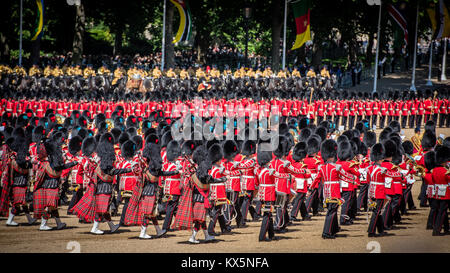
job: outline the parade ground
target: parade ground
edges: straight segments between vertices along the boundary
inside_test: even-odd
[[[417,199],[422,181],[417,181],[414,185],[412,190],[415,204],[417,209],[408,211],[408,215],[403,215],[401,224],[397,225],[398,229],[390,230],[391,236],[372,238],[367,237],[368,217],[366,213],[360,213],[353,225],[341,226],[341,231],[336,239],[330,240],[324,240],[321,236],[326,212],[321,212],[320,216],[313,216],[311,220],[296,222],[288,227],[288,232],[281,234],[276,234],[278,240],[270,242],[258,242],[258,237],[261,221],[255,222],[247,222],[248,227],[238,229],[234,228],[231,234],[218,236],[214,242],[203,243],[204,235],[200,232],[196,238],[201,242],[197,245],[191,245],[188,240],[192,231],[173,231],[159,239],[142,240],[138,238],[140,228],[136,226],[130,227],[121,227],[116,234],[108,234],[109,229],[106,223],[100,224],[100,229],[105,231],[105,235],[94,235],[89,232],[93,224],[80,224],[76,216],[66,216],[67,206],[60,207],[61,220],[67,224],[67,228],[62,230],[46,231],[39,231],[39,223],[32,226],[7,227],[5,224],[6,218],[0,218],[0,253],[68,253],[74,251],[84,253],[218,253],[355,253],[369,253],[373,251],[384,253],[450,253],[450,235],[442,236],[432,236],[432,230],[426,230],[426,223],[429,211],[428,207],[421,208]],[[438,128],[436,134],[450,135],[450,128]],[[405,129],[405,139],[409,139],[413,135],[413,130]],[[15,218],[17,223],[27,223],[24,215]],[[149,225],[148,234],[152,235],[157,232]],[[49,219],[49,226],[55,226],[54,219]],[[120,216],[115,216],[112,220],[117,224]],[[234,220],[231,226],[235,226]]]

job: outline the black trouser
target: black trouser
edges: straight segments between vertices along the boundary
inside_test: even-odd
[[[380,117],[380,121],[379,128],[384,128],[385,124],[386,117],[385,115],[381,115]]]
[[[319,193],[317,188],[315,189],[313,189],[311,193],[306,202],[306,207],[308,212],[311,212],[312,209],[313,215],[316,215],[318,212],[319,200],[318,193]]]
[[[360,184],[360,189],[359,194],[357,198],[357,208],[360,209],[363,207],[364,207],[364,211],[367,211],[368,203],[368,192],[369,184],[365,183],[367,184]]]
[[[356,121],[357,123],[361,121],[363,119],[363,115],[357,115]]]
[[[429,229],[434,229],[434,224],[436,220],[438,208],[439,206],[438,200],[437,200],[433,198],[429,198],[430,209],[429,214],[427,221],[427,225],[426,228]]]
[[[423,178],[422,177],[422,182],[420,194],[419,194],[418,198],[420,201],[420,206],[426,206],[427,202],[426,191],[427,190],[427,186]]]
[[[214,229],[217,221],[218,221],[222,232],[226,230],[227,229],[227,225],[226,225],[224,216],[221,214],[222,210],[222,205],[217,205],[212,208],[209,213],[210,215],[210,222],[208,226],[208,231],[210,234],[214,233]]]
[[[78,190],[73,193],[72,197],[67,210],[67,214],[70,215],[71,215],[70,211],[78,202],[82,197],[83,195],[83,189],[80,187]]]
[[[397,121],[399,121],[400,117],[398,116],[394,116],[394,120]]]
[[[297,217],[299,211],[300,211],[302,219],[305,219],[309,217],[309,215],[306,209],[305,201],[306,195],[306,193],[304,193],[298,192],[295,196],[292,202],[292,206],[291,215],[290,214],[291,219]]]
[[[394,195],[389,195],[385,196],[388,197],[388,196],[392,199],[388,200],[387,199],[387,204],[385,205],[385,209],[383,213],[382,212],[384,223],[384,225],[385,229],[389,229],[391,228],[393,224],[393,220],[392,207]]]
[[[439,121],[439,127],[443,127],[445,123],[445,122],[447,119],[448,114],[440,114]]]
[[[450,126],[450,114],[449,112],[446,116],[446,127],[449,128]]]
[[[373,209],[371,218],[368,229],[368,233],[371,234],[375,234],[376,229],[377,229],[379,234],[384,232],[384,223],[383,218],[381,212],[383,207],[384,201],[384,199],[376,199],[376,207]]]
[[[367,120],[369,129],[373,128],[372,127],[371,124],[372,120],[371,116],[372,118],[372,115],[366,115],[365,118]]]
[[[164,230],[169,230],[173,217],[175,214],[178,206],[178,202],[180,197],[179,195],[172,195],[172,200],[168,201],[167,204],[166,213],[164,221],[162,228]]]
[[[400,194],[395,194],[393,197],[392,207],[392,211],[393,221],[395,221],[395,223],[399,223],[401,220],[400,209],[400,205],[402,197],[402,195]]]
[[[402,197],[400,203],[400,207],[399,209],[401,213],[401,215],[403,215],[407,213],[407,206],[406,199],[407,201],[406,196],[407,188],[406,188],[402,190]]]
[[[339,126],[340,116],[336,115],[334,117],[334,121],[333,121],[336,126],[337,129]]]
[[[335,235],[338,231],[339,227],[337,217],[337,213],[339,205],[336,203],[327,203],[327,212],[324,225],[323,234],[321,235],[331,235],[331,236]]]
[[[340,224],[343,225],[349,222],[350,218],[350,209],[351,205],[352,191],[342,191],[341,196],[342,199],[344,199],[344,203],[342,205],[341,209]]]
[[[416,116],[414,115],[410,115],[409,118],[409,128],[415,128],[415,118]]]
[[[261,213],[262,206],[262,202],[260,200],[256,200],[255,203],[255,215],[257,218],[258,219],[262,216]]]
[[[355,219],[357,215],[358,210],[357,203],[357,192],[355,188],[352,192],[352,195],[350,209],[350,215],[351,219]]]
[[[438,118],[438,114],[436,113],[432,115],[432,119],[435,123],[436,124],[437,124]]]
[[[378,115],[374,115],[376,114],[372,115],[372,121],[371,128],[374,126],[378,127],[377,126],[377,121]]]
[[[341,123],[344,127],[345,130],[347,127],[347,122],[348,116],[342,116],[342,123]]]
[[[407,187],[405,191],[405,202],[407,202],[408,208],[409,209],[413,209],[415,206],[414,201],[412,196],[412,192],[411,192],[413,184],[407,184]]]
[[[401,125],[403,129],[406,128],[408,116],[402,116]]]
[[[259,241],[261,241],[265,239],[266,237],[266,233],[268,234],[270,239],[274,237],[274,231],[272,213],[269,211],[265,211],[261,225],[259,236]],[[265,206],[271,207],[270,206],[274,203],[270,202],[265,202]]]
[[[247,220],[247,216],[249,211],[252,218],[254,220],[257,218],[255,209],[252,205],[251,203],[253,198],[253,190],[247,190],[245,196],[243,197],[241,209],[242,218],[241,225],[245,224],[245,223]]]
[[[433,231],[435,233],[440,233],[443,225],[444,227],[444,232],[448,232],[449,230],[449,220],[447,210],[448,212],[449,204],[449,200],[436,200],[437,202],[437,211],[434,224]]]
[[[124,223],[126,211],[127,211],[128,206],[130,198],[131,197],[122,197],[123,201],[124,199],[124,204],[121,215],[120,220],[120,225],[125,225]]]
[[[348,128],[351,129],[354,127],[355,117],[355,116],[350,115],[349,118],[349,123]]]
[[[317,124],[321,124],[319,123],[322,122],[324,118],[324,116],[317,116]]]
[[[421,125],[423,116],[421,115],[416,115],[416,127],[420,127]]]

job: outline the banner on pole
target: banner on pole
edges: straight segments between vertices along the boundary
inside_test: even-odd
[[[44,0],[36,0],[37,7],[38,11],[38,15],[37,20],[38,23],[35,34],[31,40],[33,41],[37,39],[42,37],[43,33],[43,28],[44,20],[43,16],[44,10]]]
[[[185,42],[189,41],[191,34],[191,26],[192,24],[190,10],[188,5],[186,1],[182,0],[170,0],[176,7],[179,12],[180,18],[180,24],[176,35],[172,43],[177,43],[187,41]]]
[[[311,40],[310,25],[310,16],[311,0],[299,0],[291,2],[295,19],[297,32],[296,35],[296,39],[292,50],[299,48],[307,41]]]

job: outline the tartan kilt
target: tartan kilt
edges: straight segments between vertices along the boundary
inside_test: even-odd
[[[27,187],[13,187],[12,190],[12,204],[15,205],[26,205],[26,193]]]
[[[73,207],[69,212],[78,216],[79,219],[82,219],[87,222],[93,222],[95,218],[95,197],[96,197],[94,193],[95,191],[95,187],[94,183],[89,183],[87,187],[87,191],[86,192],[83,196]]]
[[[111,194],[99,194],[95,196],[95,209],[96,213],[107,213],[108,211],[109,206],[110,202],[109,202],[111,198]]]
[[[202,222],[206,221],[206,210],[203,202],[195,202],[193,206],[193,221],[198,221]]]
[[[139,213],[138,211],[139,216],[150,215],[151,215],[155,206],[156,197],[155,195],[153,196],[145,196],[140,200],[139,205]]]
[[[51,206],[55,208],[57,208],[59,197],[59,189],[50,189],[40,188],[36,190],[35,190],[33,194],[33,204],[34,218],[38,219],[41,218],[44,212],[45,208]]]

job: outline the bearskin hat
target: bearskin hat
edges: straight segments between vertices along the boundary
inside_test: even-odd
[[[128,140],[122,144],[120,148],[121,148],[121,155],[125,158],[133,158],[136,152],[136,145],[132,140]]]
[[[38,126],[34,128],[32,134],[32,141],[36,143],[40,142],[46,135],[46,134],[45,130],[43,126]]]
[[[196,147],[192,155],[192,158],[195,164],[200,165],[200,163],[207,160],[208,158],[208,152],[207,148],[203,145]]]
[[[379,161],[384,159],[385,157],[385,150],[383,144],[379,143],[377,143],[373,146],[372,147],[370,155],[370,160],[373,162]]]
[[[371,147],[376,144],[376,133],[372,131],[368,131],[364,134],[363,139],[363,141],[366,146],[370,148]]]
[[[61,170],[64,164],[64,160],[62,152],[61,147],[58,143],[53,141],[49,139],[48,139],[44,142],[44,146],[46,151],[50,166],[55,170],[57,171]]]
[[[405,153],[405,154],[412,155],[414,152],[414,147],[411,141],[407,140],[402,143],[402,145],[403,149]]]
[[[76,136],[72,138],[71,139],[69,142],[68,149],[70,154],[74,156],[76,156],[79,151],[81,150],[83,140],[80,136]]]
[[[229,160],[233,160],[233,158],[239,153],[237,143],[233,140],[225,140],[223,144],[223,154],[225,159]]]
[[[307,155],[311,156],[319,152],[320,148],[320,142],[316,139],[318,138],[311,137],[307,140],[306,145],[307,143],[307,147],[306,149]]]
[[[242,155],[247,156],[254,154],[256,151],[256,142],[252,140],[246,140],[243,144],[242,151]]]
[[[337,158],[341,161],[346,161],[351,159],[355,156],[354,155],[352,148],[352,145],[349,143],[351,142],[340,142],[338,145],[337,154]]]
[[[435,148],[435,160],[436,166],[438,166],[448,162],[449,160],[450,162],[450,148],[446,146],[440,145]]]
[[[350,141],[346,135],[339,135],[341,136],[337,137],[336,141],[339,145],[339,143],[345,141],[349,142]]]
[[[132,115],[130,115],[126,120],[126,126],[127,128],[131,127],[138,128],[139,126],[139,122],[136,116]]]
[[[148,161],[148,168],[152,171],[156,171],[161,169],[162,168],[162,164],[161,151],[160,146],[154,143],[148,142],[147,142],[145,147],[143,151],[143,157],[147,159]]]
[[[148,142],[152,143],[160,145],[159,144],[160,142],[158,136],[155,134],[150,134],[146,137],[145,141],[146,143],[150,143]]]
[[[112,134],[114,138],[114,142],[115,144],[119,143],[119,139],[121,134],[122,134],[122,131],[118,128],[114,128],[112,129],[111,129],[110,133]]]
[[[436,124],[433,120],[429,120],[425,123],[424,127],[425,131],[428,130],[433,131],[431,132],[435,132]]]
[[[265,143],[265,142],[258,145],[257,154],[257,161],[260,166],[263,166],[269,163],[272,159],[272,147],[270,143]]]
[[[104,171],[106,171],[113,167],[116,158],[114,146],[114,138],[112,134],[110,133],[106,133],[100,136],[100,138],[96,148],[97,153],[100,158],[100,168]]]
[[[289,126],[285,123],[281,123],[279,126],[278,131],[280,136],[281,135],[287,135],[285,134],[289,133]]]
[[[78,123],[77,124],[82,127],[85,128],[89,127],[88,126],[88,120],[83,116],[82,116],[78,119]]]
[[[391,140],[388,140],[383,143],[384,147],[385,154],[385,158],[389,158],[394,156],[398,151],[397,150],[397,146],[395,142]]]
[[[143,147],[143,140],[141,136],[140,135],[136,135],[131,138],[131,139],[136,145],[136,150],[138,151],[142,149]]]
[[[172,135],[170,131],[167,132],[162,136],[161,141],[161,147],[165,147],[167,146],[169,142],[173,140]]]
[[[78,121],[78,119],[82,116],[79,110],[74,110],[71,112],[71,116],[70,116],[73,120]]]
[[[395,120],[393,120],[389,123],[388,127],[392,128],[393,132],[400,133],[401,129],[401,126],[399,122]]]
[[[96,115],[95,118],[95,124],[96,128],[99,128],[100,124],[101,123],[106,121],[106,116],[102,113],[100,113]]]
[[[223,153],[222,148],[219,144],[215,143],[208,149],[208,158],[211,162],[213,164],[223,159]]]
[[[288,139],[284,136],[280,135],[278,138],[276,137],[272,139],[273,143],[277,146],[274,147],[277,147],[273,150],[273,154],[278,158],[282,158],[285,155],[288,148]]]
[[[297,161],[298,162],[305,158],[307,154],[306,151],[306,142],[302,141],[300,142],[298,142],[294,147],[292,156],[293,160]]]
[[[182,145],[181,150],[181,154],[184,156],[188,156],[192,155],[196,147],[195,142],[192,140],[186,140]]]
[[[436,167],[436,155],[435,151],[430,151],[426,153],[424,157],[425,168],[429,171],[430,171]]]
[[[49,117],[50,115],[54,115],[55,113],[56,112],[52,109],[47,109],[44,115],[45,117]]]
[[[69,117],[68,117],[66,118],[65,119],[63,125],[64,127],[69,129],[73,128],[74,124],[73,119]]]
[[[26,114],[22,114],[18,116],[16,120],[16,127],[26,127],[29,123],[29,119],[27,115]]]
[[[321,156],[324,161],[325,161],[331,158],[336,158],[337,154],[337,142],[331,139],[327,139],[322,143],[320,151],[321,151]]]
[[[92,121],[91,117],[90,112],[89,110],[85,110],[82,112],[82,116],[88,120],[90,122]]]
[[[426,130],[423,135],[421,143],[423,149],[426,150],[432,149],[436,144],[436,136],[434,132],[430,130]]]
[[[86,137],[82,142],[81,150],[83,155],[84,156],[89,157],[95,152],[96,148],[96,142],[94,137]]]
[[[174,140],[171,140],[167,145],[166,151],[167,153],[167,161],[172,162],[174,162],[181,154],[180,147],[178,142]]]
[[[127,134],[128,133],[130,137],[132,137],[136,135],[137,135],[137,131],[135,127],[128,127],[126,130]]]
[[[123,132],[119,137],[118,141],[120,146],[128,140],[130,139],[130,137],[128,133],[127,132]]]

